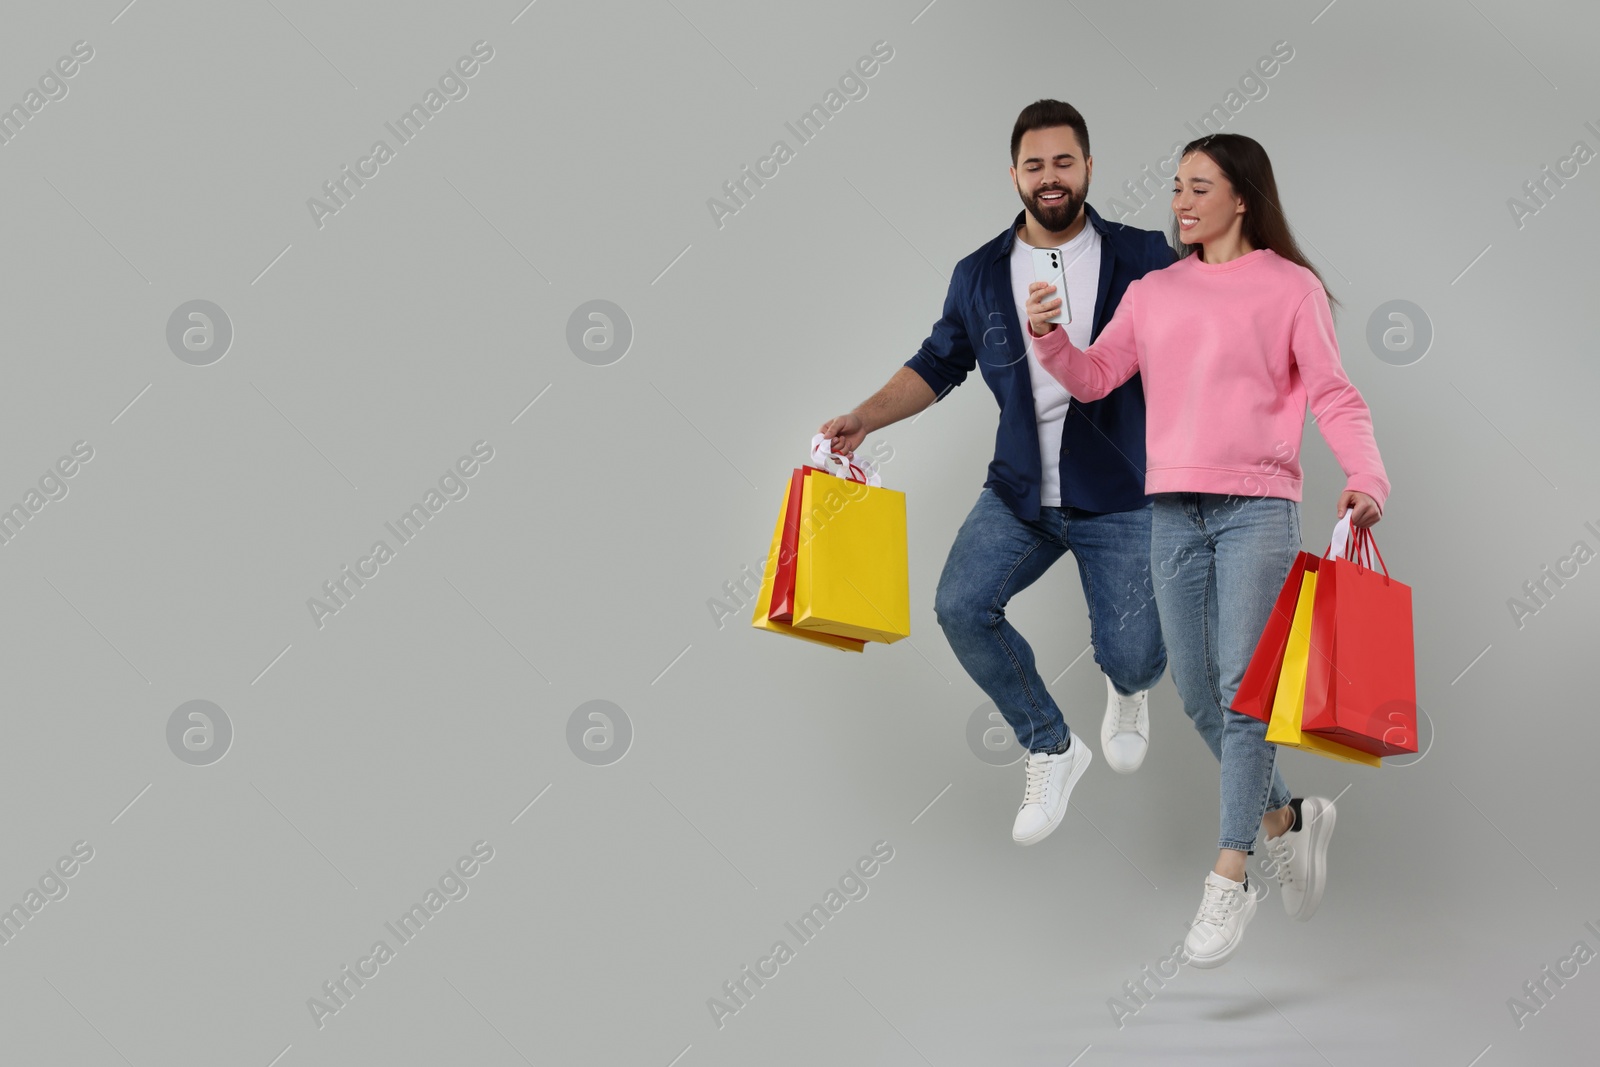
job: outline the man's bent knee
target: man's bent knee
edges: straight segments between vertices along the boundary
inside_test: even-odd
[[[991,613],[979,598],[965,597],[941,584],[936,594],[934,608],[937,621],[946,634],[953,630],[962,632],[985,629],[992,624]]]

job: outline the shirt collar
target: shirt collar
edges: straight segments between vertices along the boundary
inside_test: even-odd
[[[1017,228],[1025,221],[1026,213],[1025,209],[1019,211],[1002,237],[994,259],[999,260],[1009,257],[1014,247]],[[1086,200],[1083,209],[1089,223],[1104,240],[1108,234],[1108,225]]]

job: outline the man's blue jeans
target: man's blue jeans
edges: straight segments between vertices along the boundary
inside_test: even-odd
[[[1302,542],[1298,503],[1288,499],[1186,492],[1155,494],[1151,525],[1150,563],[1165,645],[1171,657],[1171,674],[1189,717],[1221,765],[1219,848],[1251,851],[1264,813],[1287,805],[1292,797],[1274,765],[1278,746],[1265,741],[1266,723],[1232,710],[1230,706]]]
[[[1058,750],[1070,737],[1067,725],[1038,672],[1030,646],[1005,617],[1011,597],[1032,584],[1069,549],[1076,558],[1088,608],[1095,661],[1121,694],[1152,688],[1165,671],[1166,657],[1149,574],[1152,505],[1121,513],[1093,513],[1074,508],[1044,507],[1035,522],[1021,521],[987,486],[958,532],[939,582],[935,600],[935,614],[962,666],[1002,713],[1025,750]]]

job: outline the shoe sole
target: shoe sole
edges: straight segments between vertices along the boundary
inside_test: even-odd
[[[1253,917],[1257,907],[1257,899],[1252,892],[1251,900],[1237,934],[1229,946],[1219,955],[1201,958],[1188,954],[1185,947],[1185,954],[1188,965],[1200,969],[1211,969],[1219,967],[1228,961],[1236,952],[1243,939],[1244,931]]]
[[[1307,805],[1302,802],[1302,817],[1311,819],[1308,829],[1310,834],[1310,861],[1307,866],[1307,888],[1299,911],[1291,915],[1291,919],[1302,922],[1308,921],[1318,909],[1326,883],[1326,852],[1336,821],[1336,807],[1330,802],[1319,802],[1317,812],[1307,815],[1305,809]]]
[[[1076,760],[1063,787],[1063,799],[1058,816],[1042,829],[1026,839],[1013,837],[1014,842],[1020,845],[1029,846],[1038,843],[1050,835],[1064,819],[1070,799],[1070,793],[1092,760],[1092,752],[1084,746],[1082,762]]]

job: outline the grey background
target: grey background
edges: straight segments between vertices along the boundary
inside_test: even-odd
[[[987,4],[520,3],[98,2],[5,6],[0,103],[17,102],[80,39],[95,55],[0,153],[7,372],[0,412],[0,502],[9,507],[81,439],[95,455],[0,553],[7,675],[0,903],[15,903],[79,840],[95,854],[0,952],[4,1062],[23,1064],[1004,1064],[1274,1063],[1498,1065],[1592,1062],[1600,965],[1588,965],[1519,1031],[1505,1002],[1600,923],[1592,824],[1597,731],[1590,671],[1600,616],[1600,564],[1589,564],[1519,629],[1506,602],[1600,525],[1592,353],[1599,162],[1588,164],[1519,229],[1506,202],[1598,123],[1594,8],[1576,3]],[[1153,697],[1153,751],[1134,777],[1092,766],[1060,831],[1037,849],[1008,840],[1022,775],[974,756],[965,729],[984,697],[956,664],[931,612],[936,577],[991,457],[995,404],[976,378],[922,418],[886,429],[885,483],[908,494],[913,635],[857,657],[752,631],[744,607],[719,628],[707,601],[763,558],[783,483],[818,425],[874,391],[926,336],[954,262],[1002,229],[1018,208],[1005,171],[1010,123],[1036,97],[1068,98],[1090,119],[1099,210],[1282,39],[1295,55],[1228,124],[1268,146],[1291,217],[1333,290],[1346,368],[1369,402],[1395,490],[1378,535],[1391,569],[1415,588],[1418,689],[1437,736],[1419,763],[1373,771],[1285,753],[1294,789],[1340,797],[1329,894],[1312,924],[1291,924],[1269,897],[1237,958],[1218,972],[1183,971],[1119,1030],[1106,1003],[1182,937],[1215,844],[1217,771],[1164,679]],[[1103,697],[1074,566],[1064,561],[1012,608],[1073,728],[1096,740]],[[319,230],[305,205],[480,39],[495,50],[468,88]],[[480,440],[495,451],[455,500],[319,630],[305,605]],[[894,860],[720,1030],[705,1005],[880,840]],[[320,1030],[306,1004],[480,839],[495,857]],[[895,54],[831,123],[720,229],[705,202],[759,157],[879,39]],[[220,361],[194,367],[166,346],[168,316],[197,298],[225,309],[234,339]],[[1367,347],[1367,318],[1391,299],[1422,307],[1435,334],[1425,359],[1394,366]],[[598,367],[567,347],[568,316],[597,298],[623,308],[634,333],[625,357]],[[233,728],[225,758],[194,766],[167,747],[168,718],[188,700],[214,701]],[[569,717],[595,699],[623,709],[632,737],[622,759],[596,764],[569,748]],[[1309,425],[1303,524],[1320,550],[1343,480]],[[1163,195],[1133,223],[1168,228]]]

